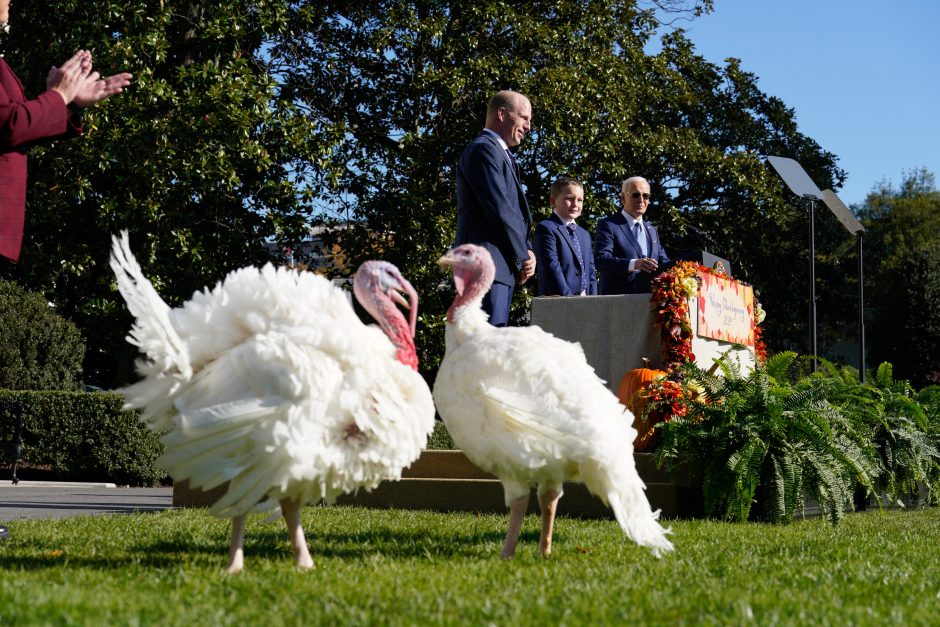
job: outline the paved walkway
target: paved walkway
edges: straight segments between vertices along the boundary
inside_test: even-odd
[[[21,481],[15,486],[7,479],[0,482],[0,524],[18,520],[60,518],[72,516],[161,511],[172,507],[173,488],[121,488],[108,484],[31,481]]]

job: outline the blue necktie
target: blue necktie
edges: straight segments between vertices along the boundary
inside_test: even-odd
[[[581,268],[580,283],[580,288],[579,293],[586,293],[588,286],[588,279],[579,240],[576,233],[577,227],[575,223],[569,223],[566,227],[571,238],[571,242],[579,264]]]
[[[634,224],[634,233],[637,240],[639,244],[643,258],[648,256],[648,247],[646,235],[645,231],[642,227],[640,222],[636,221]]]

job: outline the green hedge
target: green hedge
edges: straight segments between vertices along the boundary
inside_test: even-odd
[[[154,467],[154,461],[164,451],[157,435],[151,432],[139,421],[139,411],[122,411],[123,397],[117,393],[103,392],[88,393],[74,392],[0,390],[0,444],[13,441],[16,421],[14,415],[4,412],[5,402],[14,401],[23,408],[24,428],[20,461],[28,468],[50,468],[54,479],[78,481],[108,481],[123,485],[150,486],[168,480],[166,473]],[[455,449],[454,443],[443,424],[438,420],[428,442],[427,449]],[[11,459],[5,454],[0,454],[0,480],[8,479]]]
[[[435,421],[434,429],[429,437],[426,448],[430,450],[452,450],[457,448],[445,426],[441,420]]]
[[[10,442],[13,438],[16,420],[10,413],[1,411],[5,401],[17,402],[23,411],[24,427],[20,460],[29,466],[50,467],[55,479],[79,481],[107,481],[125,485],[146,486],[157,485],[166,475],[154,467],[154,462],[163,449],[158,436],[147,429],[138,419],[139,411],[122,411],[123,397],[117,393],[98,392],[94,393],[43,391],[20,391],[0,390],[0,442]],[[4,456],[5,468],[9,467],[9,459]]]

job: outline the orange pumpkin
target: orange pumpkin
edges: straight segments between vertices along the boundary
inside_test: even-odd
[[[665,371],[649,368],[649,359],[643,358],[644,367],[633,369],[624,374],[618,387],[618,398],[635,416],[633,427],[638,433],[634,446],[634,452],[645,452],[654,448],[658,434],[653,428],[656,421],[651,417],[646,420],[641,418],[647,403],[647,393],[649,385],[655,380],[666,375]]]

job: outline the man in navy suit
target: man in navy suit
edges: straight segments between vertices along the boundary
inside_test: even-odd
[[[590,234],[576,224],[576,219],[582,214],[584,195],[583,187],[577,179],[565,176],[558,179],[551,185],[550,202],[554,212],[549,218],[538,223],[535,230],[535,249],[538,271],[539,296],[597,295],[597,286]]]
[[[531,105],[528,99],[518,92],[506,90],[497,93],[489,102],[484,130],[464,150],[457,164],[457,227],[455,245],[471,243],[485,247],[491,254],[496,270],[493,286],[484,298],[483,309],[490,315],[489,322],[495,326],[505,326],[509,319],[509,310],[515,285],[525,283],[535,272],[535,256],[528,242],[531,216],[521,183],[520,172],[510,149],[519,145],[531,126]]]
[[[595,238],[595,263],[600,274],[599,289],[600,295],[610,295],[649,292],[649,280],[661,265],[670,262],[669,257],[661,245],[656,228],[643,219],[650,203],[650,185],[643,177],[631,177],[623,182],[621,193],[623,211],[598,222]]]

